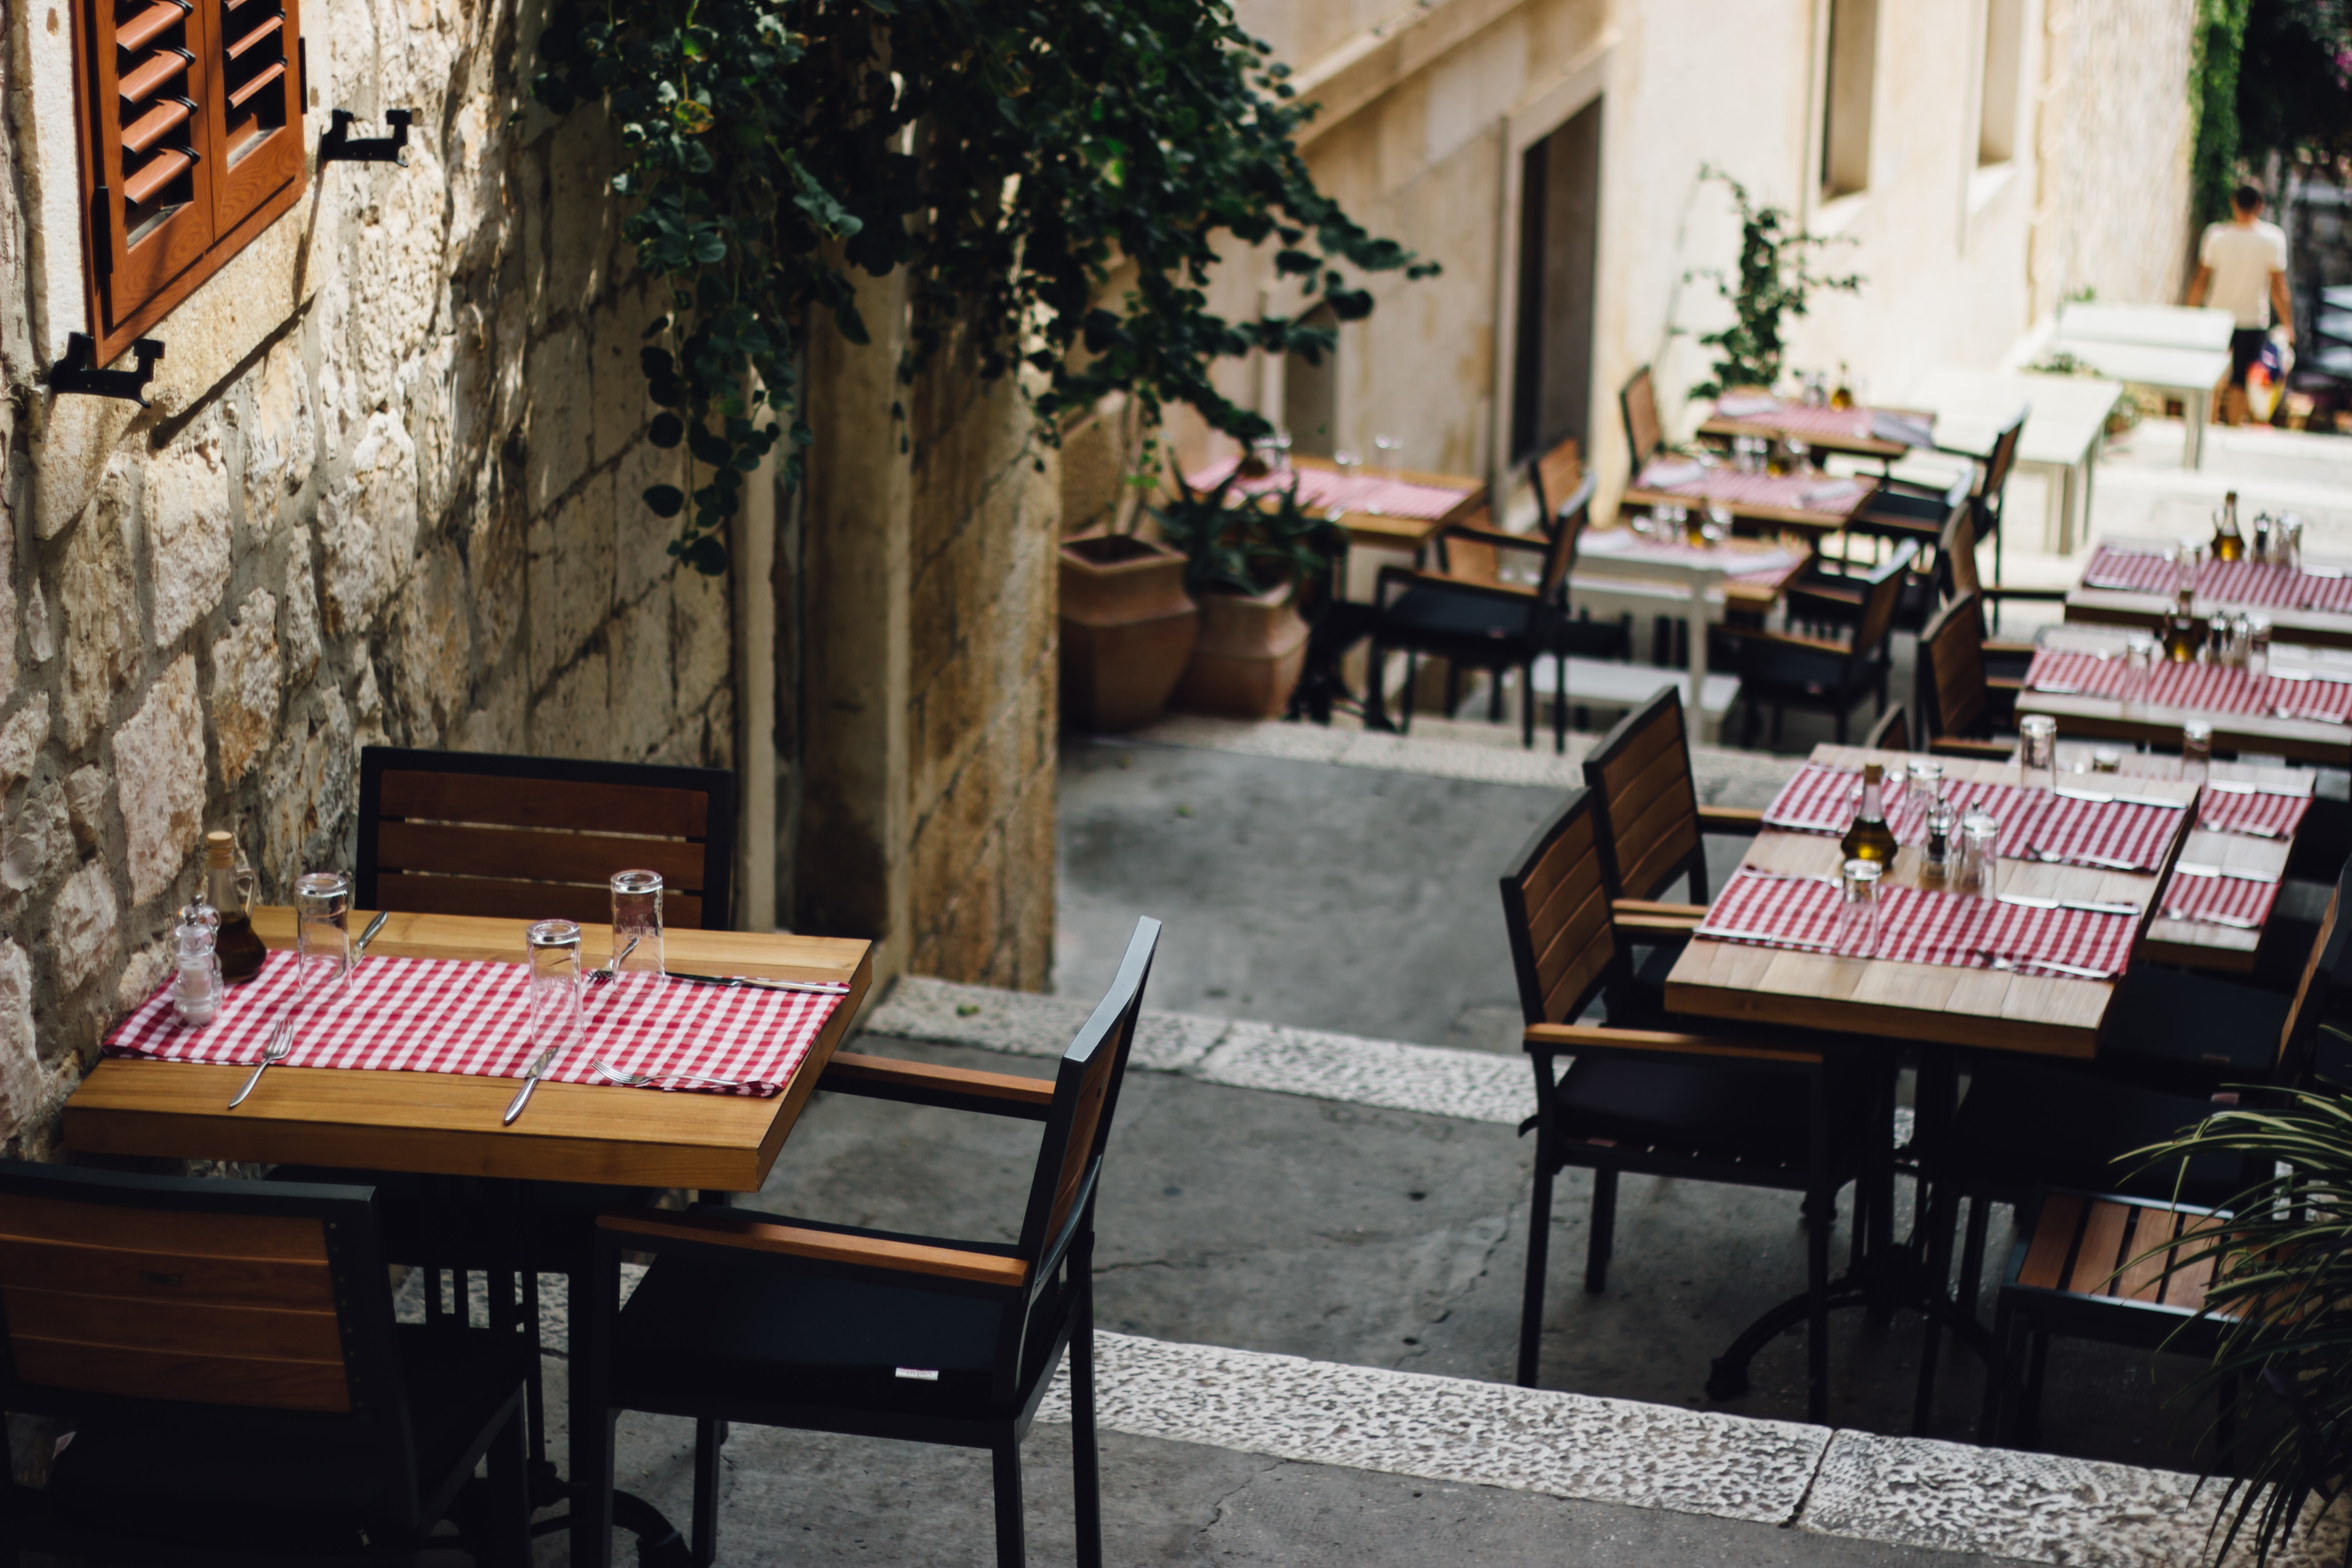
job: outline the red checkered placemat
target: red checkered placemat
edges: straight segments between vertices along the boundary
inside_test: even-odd
[[[1868,956],[1886,961],[1990,969],[1994,956],[2020,961],[2051,960],[2111,975],[2122,973],[2136,932],[2136,918],[2076,910],[2047,910],[2000,903],[1996,900],[1903,888],[1883,889],[1879,939]],[[1700,938],[1802,949],[1839,950],[1838,919],[1843,905],[1843,892],[1831,880],[1742,871],[1734,875],[1696,931]]]
[[[1819,475],[1776,476],[1766,473],[1744,473],[1730,468],[1708,468],[1695,476],[1680,478],[1689,464],[1664,464],[1644,469],[1635,487],[1689,499],[1837,516],[1849,515],[1873,489],[1869,483]]]
[[[1726,581],[1775,585],[1801,562],[1798,553],[1778,549],[1758,549],[1739,546],[1714,547],[1632,537],[1617,537],[1621,531],[1612,531],[1607,548],[1595,548],[1589,535],[1583,546],[1582,564],[1601,570],[1612,561],[1636,560],[1727,570]],[[1735,571],[1727,569],[1736,564],[1742,569]]]
[[[2339,724],[2352,718],[2352,684],[2315,679],[2291,680],[2219,665],[2166,663],[2149,671],[2139,700],[2153,706],[2221,713],[2274,714],[2284,708],[2290,716]],[[2026,677],[2029,689],[2054,694],[2079,694],[2122,700],[2128,673],[2124,660],[2089,654],[2037,650]]]
[[[537,1052],[530,1041],[522,965],[382,956],[364,961],[356,994],[337,1005],[300,1014],[286,1065],[520,1078]],[[842,997],[637,978],[588,990],[583,1044],[559,1055],[544,1075],[551,1081],[606,1084],[589,1064],[597,1058],[622,1073],[699,1074],[740,1087],[716,1091],[772,1096],[787,1084]],[[294,999],[295,961],[291,952],[271,952],[256,979],[230,988],[217,1017],[206,1026],[182,1027],[172,1007],[170,983],[106,1037],[107,1055],[237,1065],[257,1063],[271,1032]]]
[[[1793,435],[1863,441],[1871,438],[1873,416],[1868,409],[1834,409],[1779,401],[1769,407],[1727,413],[1719,405],[1715,415],[1727,421],[1780,430]]]
[[[2257,929],[2265,924],[2279,892],[2279,885],[2231,877],[2200,877],[2176,873],[2168,882],[2158,903],[2158,914],[2167,919],[2208,922]]]
[[[1440,519],[1454,510],[1471,490],[1426,485],[1376,474],[1354,473],[1344,475],[1322,468],[1302,468],[1237,481],[1229,494],[1254,495],[1286,491],[1295,479],[1302,504],[1332,512],[1377,510],[1382,514],[1425,521]],[[1239,458],[1227,458],[1187,477],[1187,482],[1198,492],[1212,489],[1236,467]]]
[[[2101,859],[2128,860],[2137,870],[2158,869],[2181,814],[2160,807],[2067,799],[2046,791],[1983,782],[1946,779],[1943,797],[1960,813],[1980,805],[2000,823],[1995,851],[2004,857],[2022,857],[2038,850],[2079,863],[2095,865]],[[1808,763],[1782,787],[1762,816],[1766,826],[1790,831],[1842,834],[1851,823],[1859,799],[1860,773]],[[1917,844],[1924,838],[1924,804],[1889,788],[1889,826],[1900,843]]]
[[[2311,806],[2311,796],[2288,795],[2260,792],[2222,792],[2207,787],[2199,796],[2200,827],[2210,831],[2241,833],[2280,839],[2293,837]]]
[[[2040,805],[2020,822],[2020,831],[2012,836],[2005,818],[1999,848],[2001,855],[2048,858],[2095,866],[2108,860],[2123,863],[2109,868],[2153,871],[2158,868],[2186,811],[2120,802],[2095,802],[2036,792]]]
[[[2197,596],[2223,604],[2352,613],[2352,578],[2325,576],[2280,564],[2209,560],[2201,564],[2195,590]],[[2082,580],[2086,587],[2168,595],[2174,592],[2175,568],[2158,553],[2136,552],[2104,546],[2096,552]]]

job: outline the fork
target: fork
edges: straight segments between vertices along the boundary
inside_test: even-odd
[[[283,1059],[290,1051],[294,1020],[290,1012],[281,1018],[259,1061],[241,1089],[228,1104],[228,1109],[236,1109],[247,1100],[257,1085],[268,1067]]]
[[[2000,971],[2047,971],[2079,978],[2105,981],[2114,977],[2107,972],[2051,961],[2026,958],[2021,959],[1994,953],[1988,950],[1978,950],[1992,969]]]
[[[670,1081],[692,1082],[732,1088],[745,1088],[744,1082],[697,1075],[678,1073],[663,1074],[625,1073],[616,1070],[597,1058],[591,1058],[590,1067],[600,1075],[625,1087],[643,1087]]]

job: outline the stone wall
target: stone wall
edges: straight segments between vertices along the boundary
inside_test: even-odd
[[[0,626],[0,1139],[34,1150],[109,1023],[161,979],[167,917],[198,885],[202,830],[231,827],[274,899],[301,868],[350,866],[357,748],[374,742],[725,765],[734,747],[726,584],[671,571],[666,526],[635,500],[671,462],[642,439],[646,409],[636,356],[653,295],[627,264],[603,181],[611,152],[597,115],[558,121],[526,103],[518,72],[531,43],[513,0],[416,8],[384,0],[313,0],[303,12],[318,122],[328,107],[416,110],[408,166],[331,164],[262,237],[152,330],[168,349],[149,407],[47,395],[34,384],[81,320],[72,162],[69,58],[54,1],[9,6],[0,70],[0,358],[8,395],[0,406],[0,512],[9,554]]]

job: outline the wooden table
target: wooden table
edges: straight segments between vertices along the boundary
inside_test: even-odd
[[[1668,974],[1664,1001],[1670,1012],[1911,1041],[2082,1058],[2092,1058],[2116,983],[1835,955],[1698,939],[1691,942]],[[2162,884],[2163,877],[2004,859],[2000,866],[2000,892],[2129,903],[2146,911]],[[1835,876],[1843,859],[1833,836],[1767,830],[1756,836],[1742,866],[1798,875]],[[2017,765],[1944,757],[1946,779],[2019,784]],[[1908,761],[1905,754],[1823,744],[1810,758],[1815,764],[1856,771],[1868,761]],[[1900,849],[1885,880],[1892,886],[1941,889],[1921,879],[1917,849]],[[2141,792],[2190,802],[2195,785],[2150,779]]]
[[[2218,609],[2242,609],[2269,616],[2274,638],[2312,647],[2352,648],[2352,616],[2330,611],[2246,604],[2200,595],[2192,602],[2192,610],[2201,619]],[[2173,607],[2170,595],[2093,587],[2079,581],[2065,597],[2066,621],[2152,628],[2158,626]],[[2126,551],[2156,552],[2177,546],[2177,541],[2134,537],[2103,539],[2100,543]],[[2352,558],[2305,552],[2305,563],[2352,574]]]
[[[2016,711],[2055,716],[2062,734],[2069,738],[2118,740],[2179,749],[2183,722],[2199,719],[2211,723],[2216,752],[2250,752],[2334,766],[2352,766],[2352,725],[2252,713],[2230,713],[2137,703],[2100,696],[2027,690],[2018,696]],[[2130,633],[2119,627],[2070,622],[2042,629],[2036,645],[2059,651],[2101,653],[2121,658]],[[2273,643],[2271,662],[2281,669],[2319,664],[2352,674],[2352,651]]]
[[[2231,312],[2215,308],[2165,305],[2139,305],[2081,301],[2062,305],[2056,318],[2056,337],[2078,341],[2095,341],[2189,350],[2227,351],[2237,322]]]
[[[2086,534],[2097,460],[2104,445],[2106,421],[2124,390],[2121,382],[2090,377],[2000,373],[1948,367],[1932,372],[1912,393],[1910,400],[1937,411],[1939,448],[1984,458],[1998,435],[2022,407],[2027,411],[2013,462],[2014,470],[2042,474],[2046,483],[2043,525],[2043,549],[2065,555],[2073,552],[2079,527]]]
[[[667,963],[678,971],[741,973],[765,978],[847,981],[851,986],[783,1093],[766,1099],[542,1081],[522,1117],[508,1128],[499,1120],[517,1086],[513,1079],[423,1072],[274,1067],[236,1112],[226,1109],[250,1067],[119,1058],[103,1059],[70,1097],[64,1110],[63,1144],[77,1153],[313,1164],[460,1176],[746,1192],[758,1190],[872,983],[871,945],[862,941],[780,934],[675,930],[665,932]],[[368,951],[373,954],[520,963],[527,921],[394,913]],[[257,909],[255,928],[271,948],[292,949],[296,921],[290,908]],[[609,927],[585,926],[584,952],[593,960],[610,950]],[[354,931],[373,912],[353,911]]]
[[[1854,515],[1867,509],[1878,487],[1875,479],[1857,476],[1853,482],[1866,488],[1849,510],[1836,513],[1759,505],[1741,501],[1713,501],[1688,494],[1632,487],[1622,493],[1619,506],[1652,509],[1661,505],[1676,504],[1701,510],[1710,505],[1720,505],[1733,519],[1736,525],[1745,525],[1750,530],[1786,530],[1803,534],[1812,542],[1846,528]]]
[[[1778,425],[1751,418],[1724,416],[1712,409],[1695,432],[1700,437],[1726,440],[1743,435],[1778,440],[1792,436],[1815,452],[1832,452],[1885,462],[1898,459],[1917,449],[1908,443],[1875,437],[1787,431]],[[1934,422],[1934,414],[1919,410],[1886,408],[1858,408],[1852,412],[1866,416],[1881,412]]]
[[[2120,342],[2095,337],[2060,336],[2052,341],[2051,352],[2065,353],[2107,380],[2148,386],[2158,392],[2178,395],[2183,403],[2186,427],[2182,466],[2192,468],[2200,467],[2202,440],[2213,393],[2229,379],[2232,359],[2226,346],[2217,350]]]
[[[1475,477],[1412,469],[1359,465],[1356,477],[1384,476],[1408,483],[1459,492],[1459,500],[1439,517],[1421,518],[1357,510],[1340,511],[1335,519],[1348,534],[1351,544],[1365,549],[1391,551],[1410,555],[1421,565],[1423,552],[1442,528],[1470,519],[1486,505],[1486,482]],[[1341,471],[1336,461],[1311,456],[1297,456],[1290,459],[1293,468],[1315,473],[1337,475]],[[1355,591],[1352,571],[1348,597],[1370,597]]]

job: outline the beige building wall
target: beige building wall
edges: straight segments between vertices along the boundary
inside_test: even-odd
[[[1246,0],[1240,17],[1295,68],[1305,97],[1324,104],[1306,150],[1316,177],[1361,221],[1444,266],[1437,280],[1376,279],[1374,317],[1341,327],[1339,434],[1360,448],[1383,432],[1401,438],[1405,465],[1488,476],[1507,438],[1516,298],[1519,154],[1597,97],[1604,105],[1591,432],[1605,506],[1623,484],[1627,458],[1615,392],[1639,365],[1654,364],[1671,414],[1710,357],[1694,340],[1729,316],[1710,284],[1685,273],[1735,262],[1738,222],[1725,191],[1697,176],[1711,163],[1839,243],[1823,266],[1865,276],[1860,296],[1819,295],[1811,318],[1792,324],[1792,366],[1833,371],[1845,362],[1874,395],[1895,399],[1936,365],[1992,366],[2066,290],[2091,282],[2110,299],[2174,300],[2181,284],[2188,157],[2187,48],[2193,0],[1876,0],[1866,189],[1830,200],[1819,178],[1832,0],[1450,0],[1402,7],[1363,0]],[[1220,307],[1236,313],[1284,300],[1266,258],[1238,258],[1215,284]],[[1224,389],[1278,417],[1282,367],[1261,360],[1227,367]],[[1180,427],[1180,450],[1194,462],[1221,444],[1194,422]]]

